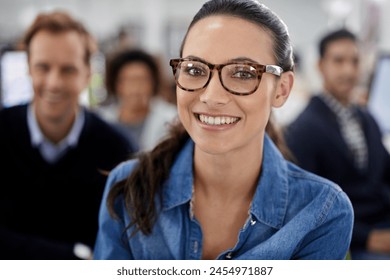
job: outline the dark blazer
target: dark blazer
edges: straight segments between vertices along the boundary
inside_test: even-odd
[[[50,164],[45,161],[37,148],[32,147],[27,122],[27,105],[0,110],[0,259],[74,259],[73,246],[79,242],[93,247],[97,232],[98,214],[100,203],[108,172],[120,162],[126,159],[132,151],[127,139],[95,115],[86,111],[84,125],[77,146],[69,149],[65,155],[54,164]]]
[[[382,137],[379,127],[371,115],[365,110],[356,108],[357,115],[363,128],[368,148],[368,165],[367,170],[360,170],[355,167],[352,155],[342,137],[336,117],[327,105],[317,96],[313,96],[306,108],[286,130],[285,135],[287,144],[296,158],[297,164],[305,169],[338,183],[348,195],[353,205],[355,214],[355,223],[352,240],[351,248],[365,248],[368,235],[373,228],[383,223],[390,223],[390,156],[382,142]]]

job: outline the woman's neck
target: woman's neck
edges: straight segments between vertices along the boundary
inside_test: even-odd
[[[198,193],[201,192],[206,196],[211,197],[215,196],[222,200],[231,201],[239,199],[252,199],[254,192],[256,188],[261,168],[262,156],[262,148],[257,151],[257,153],[252,150],[248,153],[239,152],[228,155],[213,155],[204,153],[195,147],[194,160],[194,185]]]

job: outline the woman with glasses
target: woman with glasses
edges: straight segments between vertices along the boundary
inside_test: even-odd
[[[275,14],[263,5],[251,0],[212,0],[204,4],[195,16],[183,41],[180,58],[170,60],[177,86],[177,101],[180,123],[173,127],[170,136],[153,150],[120,165],[110,174],[100,214],[100,224],[95,251],[95,259],[344,259],[350,243],[353,218],[352,207],[346,195],[333,183],[302,170],[284,159],[265,131],[272,108],[282,106],[289,94],[294,81],[292,50],[287,28]]]

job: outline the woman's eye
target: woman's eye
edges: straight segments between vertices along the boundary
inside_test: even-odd
[[[195,76],[193,77],[200,76],[204,76],[206,74],[206,70],[205,72],[202,68],[196,67],[186,67],[184,72],[191,76]]]
[[[252,79],[256,78],[256,73],[255,73],[251,71],[242,69],[243,70],[235,70],[235,71],[232,76],[234,78],[242,79],[244,80],[248,79]]]

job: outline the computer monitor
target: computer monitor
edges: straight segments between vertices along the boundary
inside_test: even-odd
[[[373,80],[372,80],[369,93],[368,108],[378,123],[381,129],[384,134],[390,134],[390,54],[385,54],[379,56],[374,69]]]
[[[1,83],[0,99],[1,107],[5,107],[4,108],[16,105],[26,103],[32,98],[33,94],[31,80],[29,76],[28,71],[27,55],[25,51],[11,50],[7,50],[2,53],[0,57],[0,85]]]

